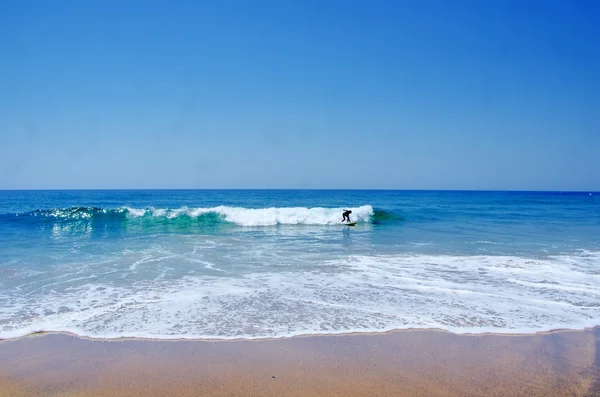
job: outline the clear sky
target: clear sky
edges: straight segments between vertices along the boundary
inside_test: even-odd
[[[358,188],[437,189],[600,190],[600,2],[563,0],[383,1],[201,1],[115,0],[29,1],[0,1],[0,189],[89,188]]]

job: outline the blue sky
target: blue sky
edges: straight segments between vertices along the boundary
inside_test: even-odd
[[[336,188],[600,190],[600,3],[595,1],[211,1],[45,1],[0,2],[0,189],[89,188]]]

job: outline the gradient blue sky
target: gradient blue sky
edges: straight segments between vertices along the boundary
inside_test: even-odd
[[[364,188],[437,189],[600,190],[600,1],[303,1],[46,1],[4,1],[0,3],[0,189],[41,188]]]

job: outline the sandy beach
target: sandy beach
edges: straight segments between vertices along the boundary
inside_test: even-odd
[[[460,335],[434,330],[411,330],[386,333],[296,337],[287,339],[220,341],[88,340],[65,334],[37,335],[0,343],[0,397],[49,396],[73,397],[112,396],[586,396],[600,396],[600,327],[583,331],[559,331],[529,335]]]

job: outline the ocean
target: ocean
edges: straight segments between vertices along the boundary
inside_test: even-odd
[[[284,337],[297,335],[384,331],[413,328],[442,329],[460,333],[525,333],[565,328],[578,329],[600,325],[600,192],[379,191],[337,190],[97,190],[93,191],[0,191],[0,339],[15,338],[42,331],[63,332],[94,338],[230,339]],[[341,223],[343,209],[351,209],[356,226],[346,226]]]

